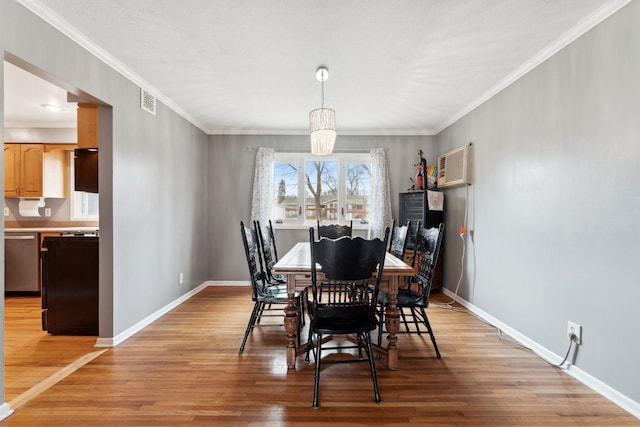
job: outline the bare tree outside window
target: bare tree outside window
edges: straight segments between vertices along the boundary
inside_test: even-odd
[[[305,184],[306,188],[305,207],[305,218],[308,220],[337,220],[338,199],[337,198],[338,193],[337,188],[339,163],[336,161],[307,161],[305,165]]]
[[[318,160],[300,155],[301,164],[285,158],[274,164],[274,180],[273,184],[274,198],[274,217],[276,222],[323,221],[337,222],[357,219],[362,223],[366,223],[367,218],[368,200],[371,184],[371,175],[369,162],[360,160],[351,161],[336,159]],[[293,160],[297,156],[286,156]],[[304,171],[299,167],[304,164]]]
[[[297,163],[289,162],[284,163],[274,163],[274,174],[275,180],[278,184],[275,188],[276,192],[275,196],[274,213],[275,222],[281,222],[284,220],[296,220],[298,217],[298,181],[299,167]]]
[[[368,203],[368,199],[370,194],[371,182],[371,172],[369,164],[365,163],[348,163],[345,167],[346,193],[345,204],[346,204],[345,219],[350,220],[359,220],[363,223],[367,221]]]

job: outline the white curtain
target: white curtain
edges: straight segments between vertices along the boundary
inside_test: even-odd
[[[384,238],[384,228],[391,225],[392,221],[391,203],[388,177],[386,156],[384,148],[375,148],[370,151],[372,171],[371,172],[371,201],[369,207],[369,223],[368,236],[370,239],[375,237]]]
[[[272,189],[274,173],[274,163],[275,151],[271,148],[260,147],[257,151],[255,165],[255,172],[253,190],[251,213],[251,221],[258,220],[262,226],[266,225],[271,217],[272,211],[273,196]]]

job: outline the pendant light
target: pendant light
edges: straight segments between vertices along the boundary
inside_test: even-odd
[[[327,155],[332,153],[337,133],[336,128],[335,110],[324,108],[324,82],[328,79],[329,73],[327,67],[319,67],[316,72],[316,78],[321,82],[322,88],[322,97],[321,108],[312,110],[309,114],[310,125],[311,153],[314,155]]]

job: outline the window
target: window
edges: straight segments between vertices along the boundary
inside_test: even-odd
[[[98,206],[99,196],[97,193],[89,193],[81,191],[75,191],[74,184],[74,166],[73,151],[70,154],[70,175],[73,179],[70,179],[70,200],[71,204],[70,211],[71,209],[70,215],[72,220],[93,220],[98,219],[99,213]]]
[[[321,158],[305,154],[292,154],[276,153],[274,162],[273,203],[272,217],[276,223],[294,225],[315,225],[317,220],[334,223],[345,223],[353,220],[355,225],[368,223],[368,204],[371,193],[371,172],[370,157],[369,153],[347,154],[337,154]]]
[[[97,219],[99,214],[98,205],[99,195],[96,193],[90,193],[79,191],[73,191],[73,195],[71,199],[72,209],[72,219]]]

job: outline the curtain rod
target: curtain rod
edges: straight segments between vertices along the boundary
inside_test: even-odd
[[[368,153],[371,149],[378,148],[382,148],[385,152],[389,151],[387,147],[370,147],[372,148],[350,149],[334,149],[332,153]],[[279,150],[274,148],[274,151],[278,153],[286,153],[307,154],[311,154],[310,152],[294,150],[293,149],[289,150]],[[246,151],[257,151],[260,147],[246,147]],[[323,157],[322,155],[317,157]],[[266,148],[271,148],[270,146]]]

